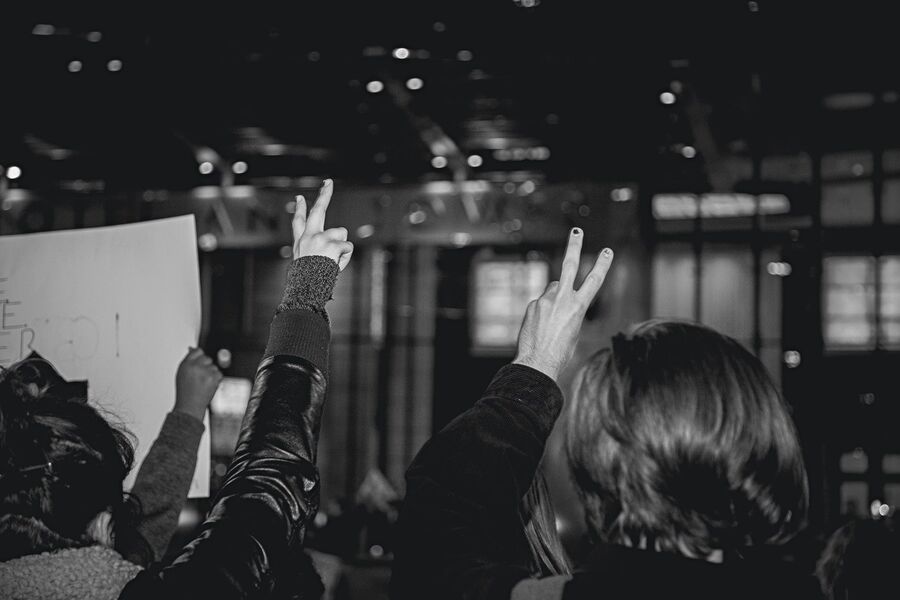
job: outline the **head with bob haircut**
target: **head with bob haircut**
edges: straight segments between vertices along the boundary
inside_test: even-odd
[[[760,362],[736,341],[709,328],[692,323],[654,320],[637,325],[631,333],[615,335],[611,347],[596,353],[580,371],[565,416],[567,458],[582,501],[590,534],[598,541],[677,553],[696,558],[710,558],[720,551],[727,556],[753,547],[780,545],[791,539],[805,524],[808,501],[808,484],[796,432],[787,408]]]

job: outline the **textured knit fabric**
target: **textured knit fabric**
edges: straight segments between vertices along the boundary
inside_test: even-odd
[[[288,270],[287,281],[283,297],[270,327],[269,339],[264,356],[269,357],[284,354],[304,358],[319,367],[327,377],[328,367],[328,349],[330,342],[330,326],[324,306],[331,297],[339,270],[336,262],[324,256],[308,256],[293,261]]]
[[[338,264],[333,260],[324,256],[314,255],[300,258],[292,262],[288,270],[286,284],[282,300],[275,312],[282,312],[295,309],[308,309],[318,313],[326,319],[325,305],[332,297],[333,290],[339,271]]]
[[[195,472],[197,452],[204,429],[203,422],[190,415],[174,411],[167,415],[159,434],[142,463],[131,492],[141,502],[142,518],[136,530],[146,544],[117,544],[117,548],[126,559],[144,566],[163,557],[176,530],[180,513],[184,505]]]
[[[90,546],[82,548],[61,550],[54,552],[30,555],[0,563],[0,598],[7,600],[110,600],[117,598],[124,586],[141,571],[140,567],[124,559],[112,549],[101,546]]]

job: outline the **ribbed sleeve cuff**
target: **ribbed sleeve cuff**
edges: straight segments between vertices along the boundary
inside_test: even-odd
[[[264,358],[280,355],[289,355],[303,358],[316,366],[326,375],[328,370],[328,350],[330,342],[330,328],[328,322],[319,314],[310,310],[301,309],[297,310],[289,310],[276,314],[271,324],[269,337]]]
[[[532,409],[540,421],[541,425],[548,428],[552,427],[561,410],[563,402],[563,394],[555,381],[544,373],[527,366],[518,364],[510,364],[503,367],[498,371],[489,385],[484,395],[486,397],[492,396],[512,399],[525,405]]]

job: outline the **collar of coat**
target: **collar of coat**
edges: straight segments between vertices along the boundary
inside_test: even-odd
[[[115,550],[104,546],[96,545],[87,547],[64,549],[59,551],[28,555],[0,563],[0,598],[12,600],[64,600],[73,599],[96,600],[112,600],[118,597],[123,587],[141,571],[140,567],[123,559]]]

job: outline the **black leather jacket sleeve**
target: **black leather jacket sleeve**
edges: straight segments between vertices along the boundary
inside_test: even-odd
[[[317,350],[327,349],[328,325],[321,315],[307,308],[281,312],[273,322],[268,351],[257,370],[235,455],[210,512],[196,537],[169,563],[146,570],[128,584],[119,597],[124,599],[145,598],[213,598],[220,599],[270,597],[280,579],[290,579],[305,532],[306,523],[318,510],[319,478],[315,463],[320,420],[325,395],[326,381],[323,371],[313,360],[320,361],[322,357]],[[288,328],[292,337],[310,342],[308,355],[299,344],[285,343],[283,337]]]
[[[258,370],[237,450],[223,486],[197,537],[165,568],[147,570],[126,586],[120,598],[161,597],[165,594],[174,598],[241,598],[264,597],[271,593],[280,574],[285,570],[293,548],[302,541],[306,523],[318,509],[319,480],[315,462],[315,446],[325,388],[325,379],[315,366],[300,357],[280,355],[265,359]]]

